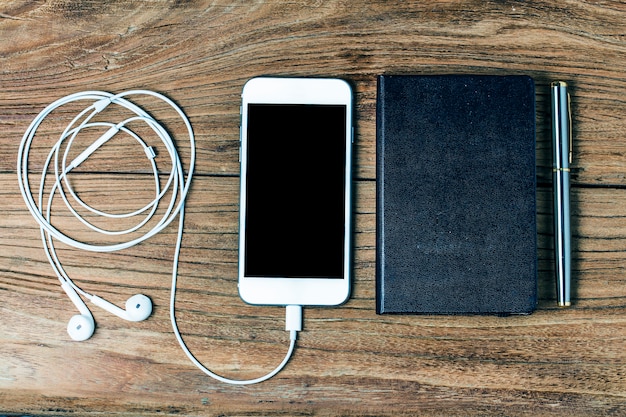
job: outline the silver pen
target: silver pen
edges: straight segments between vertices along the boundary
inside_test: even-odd
[[[553,169],[554,215],[554,238],[556,271],[557,299],[558,306],[563,307],[570,306],[571,270],[571,240],[570,217],[570,164],[572,160],[572,130],[570,102],[570,98],[567,88],[567,83],[560,81],[556,81],[551,84],[552,126]]]

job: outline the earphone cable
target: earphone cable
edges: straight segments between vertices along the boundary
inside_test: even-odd
[[[132,90],[115,95],[100,91],[89,91],[68,95],[50,104],[35,117],[24,134],[18,151],[17,166],[18,184],[27,207],[39,225],[45,254],[63,287],[68,285],[79,294],[90,300],[97,297],[83,290],[75,284],[64,269],[54,247],[54,239],[78,249],[95,252],[112,252],[132,247],[157,234],[179,216],[179,224],[172,271],[172,284],[170,302],[170,316],[173,330],[182,349],[192,362],[207,375],[226,383],[244,385],[265,381],[275,375],[286,365],[294,350],[297,336],[302,324],[302,306],[288,306],[286,310],[287,320],[286,330],[290,331],[290,344],[287,354],[279,366],[265,376],[249,380],[235,380],[222,377],[210,371],[199,362],[188,349],[179,331],[175,316],[175,303],[179,258],[182,243],[185,201],[190,188],[195,166],[195,138],[189,121],[183,111],[173,101],[158,93],[146,90]],[[155,180],[155,198],[143,207],[132,212],[119,214],[103,212],[88,205],[75,192],[67,175],[119,131],[129,134],[141,145],[150,162]],[[93,101],[90,105],[76,115],[67,126],[47,156],[43,167],[36,202],[30,187],[28,168],[30,151],[38,128],[51,112],[74,101]],[[99,244],[87,243],[64,234],[51,223],[53,198],[58,192],[70,213],[85,226],[100,234],[120,236],[141,230],[155,215],[162,199],[171,190],[171,198],[161,217],[151,229],[135,238],[112,244]],[[181,161],[173,141],[164,127],[141,108],[125,98],[133,95],[147,95],[162,100],[174,109],[184,122],[189,137],[190,151],[188,172],[185,178]],[[168,151],[172,167],[165,185],[161,187],[155,160],[156,152],[126,125],[134,121],[143,121],[154,131]],[[95,215],[110,218],[132,218],[143,213],[145,217],[132,227],[122,230],[108,230],[94,225],[77,212],[68,198],[68,194],[81,207]],[[107,131],[96,141],[68,163],[71,147],[81,130],[95,127],[108,127]],[[116,124],[105,122],[90,122],[94,117],[112,103],[123,107],[136,115]],[[54,169],[54,181],[46,201],[45,194],[46,179],[51,163]]]
[[[274,370],[263,376],[254,379],[242,380],[230,379],[217,374],[205,367],[190,351],[180,333],[176,319],[175,312],[175,306],[177,282],[177,271],[178,259],[180,252],[180,248],[176,248],[174,258],[174,269],[172,275],[172,280],[170,302],[170,318],[172,327],[177,340],[183,351],[195,366],[204,373],[218,381],[234,385],[249,385],[262,382],[271,378],[283,369],[293,354],[297,338],[297,332],[301,330],[302,320],[302,306],[288,306],[286,309],[286,330],[290,332],[290,342],[288,350],[283,360]],[[184,216],[184,207],[180,214],[178,234],[182,237]],[[182,238],[177,240],[177,246],[180,246]]]

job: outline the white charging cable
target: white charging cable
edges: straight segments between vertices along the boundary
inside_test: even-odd
[[[286,356],[278,367],[264,377],[248,380],[235,380],[222,377],[208,370],[190,352],[180,334],[175,317],[175,301],[177,274],[183,231],[185,201],[189,191],[195,165],[195,139],[190,123],[182,110],[168,98],[158,93],[145,90],[132,90],[115,95],[99,91],[87,91],[66,96],[50,104],[34,119],[23,136],[18,152],[17,169],[19,187],[27,207],[39,225],[45,253],[63,288],[81,311],[84,305],[76,294],[72,295],[72,290],[99,305],[111,304],[85,291],[75,284],[64,269],[56,253],[53,238],[75,248],[96,252],[111,252],[129,248],[159,233],[178,216],[179,224],[172,273],[172,283],[170,303],[170,317],[173,329],[180,346],[193,363],[206,374],[222,382],[233,384],[254,384],[271,378],[285,366],[294,351],[297,332],[302,328],[302,308],[298,306],[287,306],[286,330],[290,331],[290,345]],[[95,209],[83,201],[74,190],[67,176],[120,131],[134,138],[142,147],[151,165],[155,182],[155,198],[142,208],[128,213],[114,214]],[[70,122],[52,148],[43,166],[37,200],[33,196],[29,180],[29,156],[36,133],[41,123],[55,110],[74,101],[90,101],[91,103]],[[176,111],[186,126],[190,144],[190,157],[188,173],[185,179],[181,161],[173,141],[165,128],[140,107],[124,98],[137,95],[150,96],[165,102]],[[137,237],[116,243],[98,244],[84,242],[67,235],[55,227],[51,222],[53,198],[58,193],[72,215],[88,228],[98,233],[111,236],[120,236],[139,231],[145,226],[150,229]],[[127,126],[133,122],[145,122],[161,140],[169,155],[172,167],[165,185],[162,189],[155,160],[156,151]],[[144,216],[142,220],[130,228],[119,230],[111,230],[96,226],[79,213],[70,201],[68,194],[79,206],[97,216],[116,219]],[[82,129],[107,128],[104,134],[70,161],[70,150]],[[105,122],[90,122],[93,118],[104,110],[112,103],[121,106],[134,115],[117,124]],[[150,228],[146,226],[155,215],[160,204],[169,191],[170,199],[160,219]],[[46,178],[52,163],[54,170],[54,182],[44,204]]]

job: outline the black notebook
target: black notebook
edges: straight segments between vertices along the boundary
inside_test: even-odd
[[[535,128],[535,92],[533,79],[526,76],[485,76],[475,75],[407,76],[384,75],[378,78],[377,116],[377,242],[376,253],[377,313],[466,314],[529,314],[536,308],[537,290]]]

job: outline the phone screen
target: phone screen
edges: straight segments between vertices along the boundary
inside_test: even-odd
[[[322,278],[344,278],[345,243],[346,159],[346,138],[347,108],[341,105],[248,104],[247,145],[244,275],[249,277]]]

